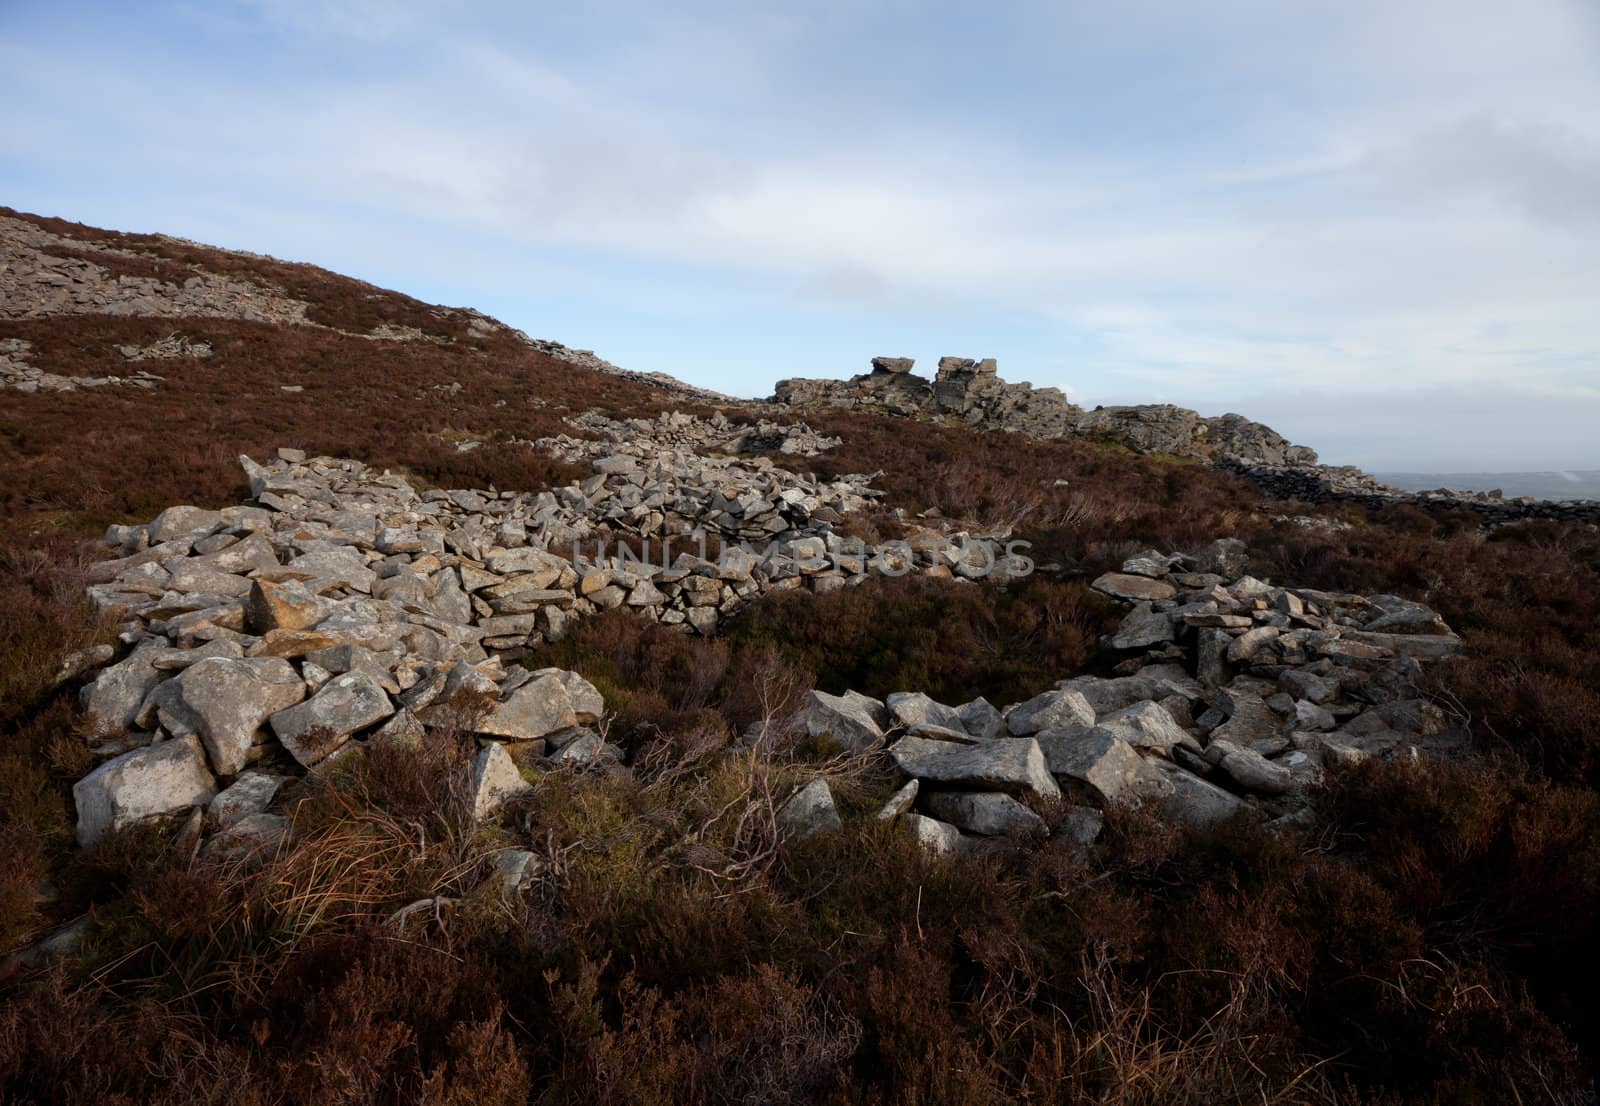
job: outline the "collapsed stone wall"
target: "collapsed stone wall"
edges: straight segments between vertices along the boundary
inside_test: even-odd
[[[1600,500],[1543,500],[1531,497],[1506,498],[1495,493],[1451,491],[1412,492],[1388,486],[1354,466],[1293,465],[1254,464],[1230,458],[1218,466],[1251,480],[1273,497],[1315,503],[1349,502],[1372,508],[1409,504],[1422,507],[1467,510],[1481,515],[1492,525],[1535,519],[1544,519],[1600,526]]]
[[[1428,607],[1390,595],[1360,596],[1273,585],[1247,574],[1244,543],[1222,539],[1190,556],[1144,551],[1094,582],[1094,589],[1130,608],[1104,646],[1129,655],[1113,677],[1075,676],[1026,702],[998,708],[982,698],[951,707],[918,692],[898,692],[880,700],[852,691],[840,697],[813,691],[795,727],[860,752],[885,746],[906,782],[879,814],[880,820],[901,819],[916,838],[935,852],[981,848],[985,838],[1046,832],[1041,805],[1064,800],[1070,807],[1057,829],[1084,846],[1094,841],[1108,807],[1143,807],[1184,825],[1207,826],[1242,817],[1286,829],[1310,817],[1309,794],[1327,767],[1375,757],[1444,755],[1463,747],[1468,737],[1418,690],[1423,665],[1457,654],[1462,640]],[[796,794],[780,816],[794,833],[820,833],[840,826],[826,782],[817,780]]]

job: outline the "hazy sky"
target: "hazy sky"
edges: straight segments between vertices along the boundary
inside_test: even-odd
[[[409,0],[116,2],[0,1],[0,204],[121,229],[163,231],[324,265],[433,301],[480,307],[532,333],[738,395],[765,395],[780,376],[849,376],[875,354],[996,356],[1005,377],[1061,386],[1079,403],[1167,402],[1260,418],[1335,462],[1380,469],[1600,468],[1600,5],[1591,0],[1068,0],[953,4],[858,0],[786,2],[413,3]]]

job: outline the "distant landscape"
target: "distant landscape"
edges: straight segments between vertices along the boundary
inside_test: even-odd
[[[1375,473],[1382,482],[1409,491],[1426,491],[1442,488],[1461,491],[1491,491],[1499,488],[1507,497],[1529,496],[1547,499],[1600,499],[1600,470],[1506,473]]]

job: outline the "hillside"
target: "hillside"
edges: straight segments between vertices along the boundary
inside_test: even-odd
[[[0,1101],[14,1102],[653,1103],[1480,1103],[1591,1101],[1599,1037],[1588,991],[1600,897],[1600,536],[1584,507],[1395,493],[1235,414],[1210,420],[1169,406],[1081,411],[1056,392],[1000,381],[992,363],[949,358],[930,382],[893,357],[851,382],[780,381],[773,401],[735,400],[302,264],[0,210]]]

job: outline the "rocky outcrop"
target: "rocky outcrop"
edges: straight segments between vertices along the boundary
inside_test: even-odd
[[[913,375],[911,358],[873,358],[873,371],[844,381],[796,379],[778,381],[772,402],[797,407],[831,406],[900,416],[958,420],[977,429],[1016,432],[1049,439],[1080,437],[1110,442],[1136,451],[1210,462],[1229,457],[1274,464],[1305,464],[1317,461],[1313,450],[1292,444],[1267,427],[1234,414],[1205,418],[1190,410],[1168,405],[1101,407],[1089,412],[1070,403],[1060,390],[1001,380],[994,359],[941,358],[934,380]]]

